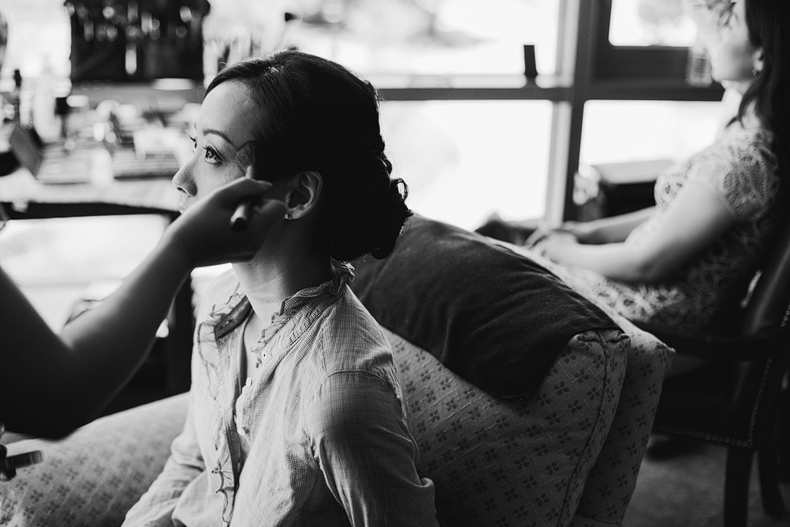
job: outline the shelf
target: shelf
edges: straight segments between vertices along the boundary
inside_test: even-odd
[[[449,76],[429,75],[393,76],[373,76],[369,78],[385,100],[394,101],[445,100],[542,100],[557,101],[568,100],[571,94],[571,83],[555,76],[539,76],[531,81],[522,75],[455,75]]]
[[[668,79],[629,79],[625,80],[597,80],[592,82],[587,86],[586,100],[662,100],[685,101],[721,101],[724,91],[720,85],[715,83],[708,87],[695,87],[690,85],[683,80]]]
[[[139,105],[144,108],[152,106],[163,112],[174,112],[180,110],[186,102],[197,103],[202,101],[204,89],[195,82],[183,79],[162,79],[158,81],[121,83],[117,82],[85,81],[75,83],[72,87],[71,94],[88,96],[90,106],[95,107],[100,101],[112,99],[122,103]]]
[[[390,101],[465,100],[545,100],[556,102],[571,100],[574,88],[569,80],[550,75],[541,75],[530,81],[521,75],[379,75],[368,77],[384,99]],[[585,99],[632,100],[719,101],[723,93],[722,87],[715,83],[709,87],[694,87],[681,80],[649,79],[626,79],[622,80],[594,80],[587,87]],[[125,84],[95,82],[75,85],[72,93],[88,95],[93,105],[104,99],[114,99],[122,102],[143,103],[155,100],[161,105],[165,101],[170,101],[175,107],[186,102],[200,102],[202,89],[196,85],[192,87],[177,86],[172,89],[163,89],[149,83]]]

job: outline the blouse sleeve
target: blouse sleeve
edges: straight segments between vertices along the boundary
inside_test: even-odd
[[[175,438],[171,446],[171,454],[162,472],[138,501],[128,512],[122,527],[133,527],[137,526],[152,527],[170,527],[173,523],[171,518],[174,511],[184,490],[190,482],[204,471],[205,467],[195,432],[193,420],[193,397],[190,393],[189,404],[184,429],[180,435]]]
[[[320,388],[305,416],[314,454],[324,474],[325,481],[336,500],[342,505],[353,527],[386,525],[416,527],[437,525],[433,481],[418,476],[415,465],[417,454],[417,447],[408,429],[401,401],[396,397],[394,389],[388,382],[370,373],[356,372],[344,372],[331,375]]]
[[[778,179],[775,173],[774,158],[767,145],[757,141],[749,140],[749,136],[736,136],[732,138],[726,138],[708,150],[691,168],[688,180],[706,186],[716,193],[737,221],[752,221],[760,217],[769,208],[777,189]]]

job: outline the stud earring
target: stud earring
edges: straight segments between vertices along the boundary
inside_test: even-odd
[[[753,68],[752,70],[752,74],[753,76],[757,76],[759,72],[756,68]]]
[[[292,213],[289,212],[285,213],[285,219],[291,219],[291,214]]]

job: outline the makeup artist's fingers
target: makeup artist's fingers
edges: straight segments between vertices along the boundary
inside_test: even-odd
[[[249,176],[255,170],[248,166],[247,175],[243,178],[236,179],[214,191],[218,195],[214,196],[224,205],[232,204],[235,206],[244,198],[254,198],[263,194],[272,188],[273,184],[267,181],[257,180]]]
[[[269,199],[264,196],[263,201],[254,205],[249,222],[248,229],[264,234],[273,225],[283,220],[288,209],[284,202],[278,199]]]
[[[168,229],[166,236],[179,242],[184,247],[193,266],[201,266],[250,259],[264,242],[271,226],[284,218],[286,208],[283,202],[264,198],[273,185],[269,182],[255,181],[246,177],[237,179],[217,189],[187,209]],[[246,200],[251,201],[260,212],[253,210],[250,219],[255,227],[241,232],[232,231],[230,227],[230,219],[239,203]]]

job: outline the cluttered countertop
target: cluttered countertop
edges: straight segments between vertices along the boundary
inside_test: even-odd
[[[167,91],[162,99],[154,86],[124,86],[123,93],[114,93],[111,86],[72,90],[70,95],[52,98],[52,118],[47,122],[34,119],[24,102],[17,93],[4,93],[7,117],[0,130],[0,202],[8,204],[13,211],[24,213],[30,204],[108,204],[175,212],[178,205],[178,195],[170,180],[191,148],[187,130],[192,126],[198,107],[196,103]],[[38,104],[34,97],[26,105],[35,110]]]

